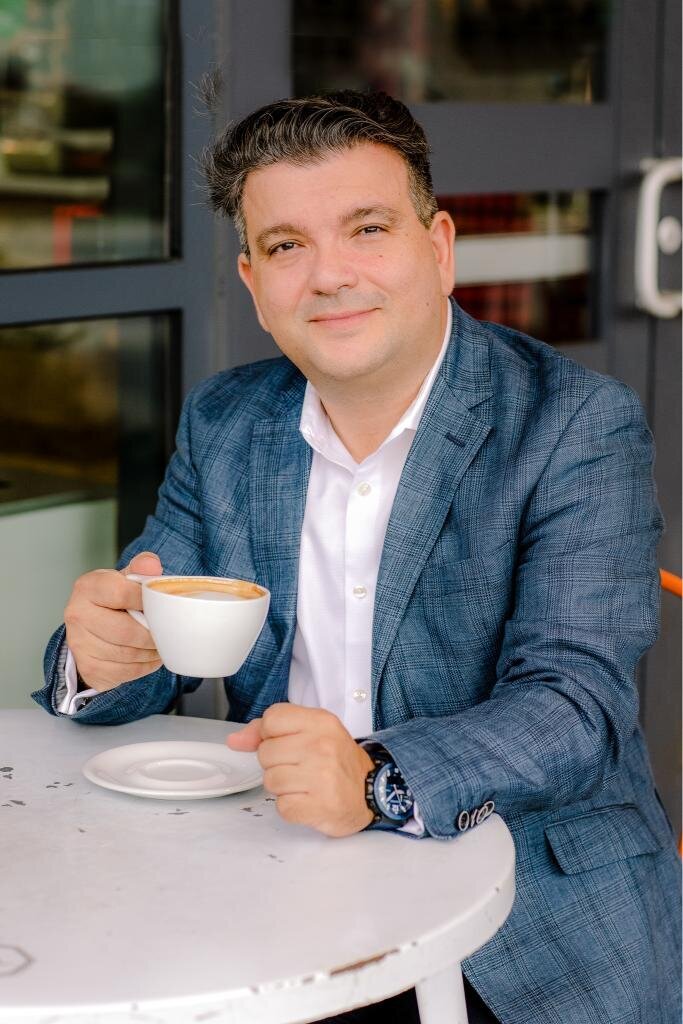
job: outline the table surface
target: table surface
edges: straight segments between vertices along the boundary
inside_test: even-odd
[[[216,799],[177,802],[146,799],[103,789],[85,780],[80,767],[95,753],[128,743],[172,738],[222,743],[233,725],[220,721],[159,715],[120,727],[85,726],[35,710],[0,711],[0,1023],[39,1021],[64,1024],[136,1021],[146,1024],[209,1021],[213,1024],[274,1024],[315,1019],[394,994],[459,961],[485,943],[505,920],[514,899],[514,843],[498,815],[452,841],[413,840],[386,833],[366,832],[339,840],[282,821],[272,798],[261,788]]]

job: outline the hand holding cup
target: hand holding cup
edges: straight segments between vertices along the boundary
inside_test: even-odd
[[[145,576],[159,576],[162,572],[161,562],[154,553],[144,552],[135,556],[123,571],[97,570],[84,574],[76,580],[64,613],[67,643],[75,660],[80,677],[88,686],[103,692],[156,671],[161,665],[161,659],[149,631],[130,617],[128,609],[140,610],[142,606],[141,589],[138,583],[126,578],[129,572]]]

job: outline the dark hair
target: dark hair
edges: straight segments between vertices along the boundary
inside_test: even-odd
[[[214,210],[232,218],[239,235],[242,250],[249,256],[242,200],[246,178],[251,171],[283,161],[303,165],[323,159],[327,154],[368,142],[384,145],[396,150],[407,163],[411,198],[420,221],[428,228],[437,210],[429,163],[429,148],[424,131],[403,103],[382,92],[344,90],[306,98],[280,100],[259,109],[238,122],[229,124],[202,155],[201,164],[207,182],[210,204]]]

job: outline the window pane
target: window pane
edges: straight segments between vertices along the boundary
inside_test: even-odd
[[[408,103],[450,100],[482,102],[558,102],[589,103],[604,98],[605,51],[610,2],[606,0],[325,0],[293,0],[293,62],[296,96],[340,88],[382,89]]]
[[[477,318],[502,323],[551,343],[587,340],[593,335],[596,318],[591,272],[598,199],[587,191],[570,193],[509,194],[439,197],[439,207],[451,213],[456,225],[456,284],[454,295],[466,311]]]
[[[0,7],[0,269],[158,259],[169,257],[168,182],[165,154],[167,132],[165,66],[168,60],[167,5],[163,0],[11,0]]]
[[[54,323],[0,328],[0,493],[0,515],[97,498],[119,498],[119,532],[122,543],[136,535],[153,506],[170,447],[177,406],[171,319],[165,315]]]

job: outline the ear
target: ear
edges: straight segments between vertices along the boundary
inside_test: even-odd
[[[238,273],[242,281],[250,292],[252,298],[259,323],[266,333],[270,333],[268,325],[259,306],[256,296],[254,281],[253,269],[250,260],[245,253],[240,253],[237,262],[237,267]]]
[[[442,295],[449,296],[453,290],[455,282],[455,263],[454,244],[456,231],[454,223],[450,215],[445,211],[439,211],[435,214],[429,229],[430,237],[441,281]]]

